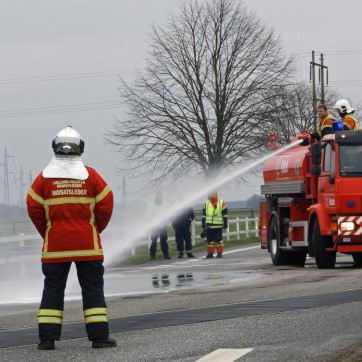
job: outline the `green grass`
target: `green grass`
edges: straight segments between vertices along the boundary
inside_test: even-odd
[[[138,246],[135,251],[135,255],[131,255],[117,263],[113,264],[112,267],[127,266],[141,264],[151,259],[148,250],[148,244]],[[243,236],[243,239],[235,239],[228,241],[224,240],[225,251],[228,247],[235,246],[241,246],[246,244],[258,242],[260,238],[252,236],[247,239]],[[201,239],[198,239],[195,246],[193,246],[193,252],[204,252],[206,256],[206,249],[207,245],[205,241]],[[168,240],[170,256],[173,258],[176,258],[178,254],[176,247],[176,242],[173,240]],[[160,260],[164,259],[158,242],[157,249],[156,259]]]
[[[135,265],[144,263],[150,259],[148,244],[137,246],[135,250],[135,255],[130,255],[127,257],[112,265],[114,267]],[[250,232],[248,239],[244,233],[239,236],[235,235],[230,236],[230,240],[228,241],[226,236],[224,233],[224,245],[227,250],[228,247],[242,245],[259,242],[259,237],[255,237],[255,233]],[[230,209],[228,215],[230,220],[237,218],[243,219],[247,217],[259,217],[259,209]],[[193,248],[193,252],[204,252],[206,256],[207,243],[204,239],[198,238],[202,230],[201,225],[196,225],[195,233],[196,235],[196,244]],[[176,248],[176,244],[175,240],[168,240],[170,256],[174,258],[177,257],[178,253]],[[157,249],[156,259],[162,260],[163,256],[158,242]],[[200,222],[202,218],[202,212],[199,210],[195,210],[195,219]],[[175,236],[173,228],[169,226],[168,231],[168,237],[170,238]],[[236,231],[236,224],[230,222],[229,227],[230,232]],[[240,231],[245,230],[245,223],[240,223]],[[249,221],[249,229],[253,230],[255,227],[253,223]]]

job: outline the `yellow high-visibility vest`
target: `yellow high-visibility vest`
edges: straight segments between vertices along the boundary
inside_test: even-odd
[[[222,227],[224,223],[223,222],[222,210],[223,200],[219,198],[216,209],[212,204],[210,200],[208,200],[205,204],[205,210],[206,214],[205,223],[209,225],[215,225],[213,226],[219,225]]]

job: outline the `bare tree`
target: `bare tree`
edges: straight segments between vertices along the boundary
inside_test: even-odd
[[[261,116],[267,117],[265,104],[271,100],[268,89],[288,83],[293,67],[293,59],[283,57],[280,39],[262,24],[255,14],[235,0],[218,0],[202,1],[193,0],[180,3],[180,11],[178,15],[173,14],[164,28],[154,26],[150,35],[150,50],[144,72],[139,72],[133,85],[129,85],[121,79],[120,93],[127,107],[127,117],[115,121],[113,129],[107,134],[107,141],[115,146],[124,162],[123,169],[137,175],[145,175],[149,181],[161,181],[172,180],[187,175],[208,175],[215,169],[221,169],[243,162],[254,154],[264,143],[264,131],[259,122]]]
[[[266,105],[266,113],[270,116],[264,121],[266,130],[277,130],[277,142],[282,145],[290,142],[291,138],[308,130],[313,131],[315,127],[314,120],[314,116],[312,99],[312,89],[311,84],[304,82],[294,83],[286,86],[274,86],[270,92],[270,100]],[[325,92],[325,101],[327,106],[332,114],[334,113],[333,106],[340,97],[337,91],[332,88],[327,88]]]

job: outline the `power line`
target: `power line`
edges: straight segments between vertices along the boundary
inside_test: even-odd
[[[98,102],[78,104],[57,106],[42,107],[34,108],[16,109],[0,111],[0,118],[15,117],[27,116],[38,115],[46,115],[48,114],[65,113],[83,111],[98,110],[116,108],[120,106],[120,101],[109,101],[107,102]]]
[[[100,77],[113,76],[123,74],[131,74],[138,69],[133,68],[128,69],[114,70],[100,72],[78,73],[64,74],[56,75],[38,76],[30,77],[16,78],[0,79],[0,85],[16,84],[23,83],[47,82],[52,81],[69,80],[74,79],[89,78]]]
[[[344,84],[361,84],[362,82],[362,80],[337,80],[329,82],[334,84],[336,83],[337,85]]]
[[[0,113],[15,112],[19,111],[21,112],[26,111],[30,111],[37,110],[35,111],[41,110],[45,110],[57,108],[79,107],[88,106],[98,105],[115,104],[119,104],[119,101],[106,101],[104,102],[96,102],[88,103],[76,104],[66,105],[52,106],[42,107],[28,108],[20,109],[0,110]]]
[[[326,54],[331,55],[329,54],[336,55],[341,55],[358,54],[362,54],[362,50],[316,50],[315,52]],[[302,56],[310,54],[310,52],[297,52],[299,53],[294,53],[294,55],[298,56]]]
[[[351,55],[362,54],[362,50],[353,50],[341,51],[335,50],[337,51],[325,51],[322,53],[329,55]]]

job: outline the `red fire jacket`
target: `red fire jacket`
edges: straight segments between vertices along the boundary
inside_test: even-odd
[[[103,260],[103,251],[99,234],[105,229],[111,217],[113,208],[113,193],[98,173],[93,169],[86,166],[89,176],[86,180],[81,180],[57,178],[44,178],[40,173],[33,183],[27,195],[27,206],[29,216],[42,237],[44,237],[41,262],[48,263],[94,260]]]

